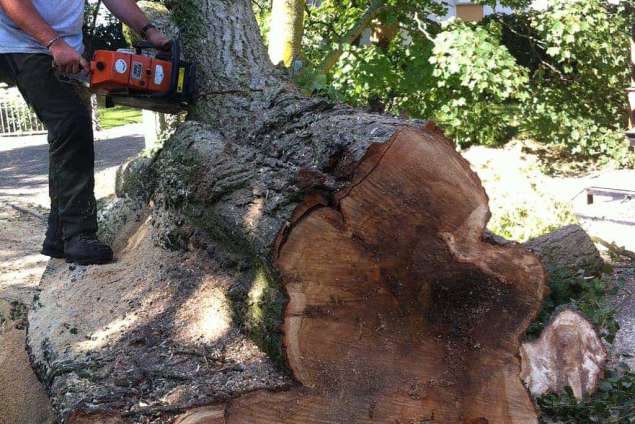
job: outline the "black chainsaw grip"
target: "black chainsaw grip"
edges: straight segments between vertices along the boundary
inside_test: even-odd
[[[142,50],[147,49],[151,49],[156,50],[161,53],[169,53],[174,52],[175,47],[177,42],[174,40],[169,41],[159,48],[155,47],[151,42],[143,40],[145,41],[140,41],[132,45],[137,54],[142,54]]]

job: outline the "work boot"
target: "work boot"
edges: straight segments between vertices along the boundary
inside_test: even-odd
[[[50,238],[47,236],[44,241],[41,253],[43,255],[59,259],[65,257],[64,252],[64,243],[61,237],[54,238]]]
[[[54,258],[64,258],[64,242],[62,236],[61,225],[56,210],[52,207],[49,216],[47,229],[41,252],[41,254]],[[53,200],[52,202],[55,207],[55,203]]]
[[[95,234],[80,234],[64,242],[64,253],[67,262],[73,262],[81,265],[104,264],[111,262],[113,258],[113,251],[109,246],[98,239]]]

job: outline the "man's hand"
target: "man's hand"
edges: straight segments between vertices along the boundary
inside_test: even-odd
[[[140,33],[143,28],[147,26],[150,21],[139,7],[135,0],[103,0],[104,3],[113,14],[118,18],[137,32]],[[169,39],[163,34],[155,28],[150,28],[145,35],[145,39],[153,44],[157,49],[164,49],[168,48]]]
[[[146,36],[147,41],[153,44],[156,48],[161,50],[165,50],[170,48],[170,40],[161,32],[154,28],[152,28],[147,31]]]
[[[50,48],[50,51],[53,56],[55,68],[59,71],[68,74],[77,74],[83,69],[89,70],[89,64],[78,52],[67,44],[64,40],[60,39],[53,44]]]

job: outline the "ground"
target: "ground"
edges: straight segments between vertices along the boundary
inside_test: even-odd
[[[45,394],[30,369],[24,350],[25,331],[21,326],[14,302],[30,305],[49,260],[38,253],[43,237],[48,202],[47,187],[47,147],[44,137],[2,138],[0,142],[0,299],[0,313],[17,320],[0,319],[0,361],[3,365],[0,369],[0,424],[35,424],[51,422]],[[538,156],[529,153],[522,144],[513,144],[504,149],[478,147],[467,151],[465,155],[482,178],[491,200],[493,216],[490,228],[506,236],[519,240],[524,240],[559,227],[563,224],[580,219],[589,232],[633,249],[635,227],[618,218],[628,215],[635,205],[627,200],[602,199],[592,206],[586,205],[583,189],[589,185],[622,185],[635,181],[633,171],[605,172],[581,176],[558,177],[543,174]],[[144,148],[139,126],[128,126],[102,132],[96,145],[97,163],[97,197],[106,197],[114,192],[114,172],[120,164]],[[634,366],[635,350],[635,268],[621,257],[616,263],[610,278],[624,286],[614,300],[621,326],[614,345],[614,360],[624,360]],[[63,268],[62,273],[70,278],[58,278],[63,293],[73,294],[72,285],[88,281],[90,274],[99,273],[99,269],[87,269],[83,267],[73,270]],[[103,293],[116,295],[117,280]],[[238,337],[234,341],[245,351],[242,338]],[[76,336],[81,327],[69,332],[68,337]],[[83,286],[76,294],[89,289]]]
[[[0,346],[0,418],[0,424],[42,424],[52,422],[46,395],[31,370],[25,350],[26,331],[18,322],[18,327],[9,319],[1,317],[11,315],[12,302],[30,305],[48,261],[47,257],[38,254],[43,240],[45,228],[45,216],[48,211],[47,162],[48,147],[45,136],[14,138],[6,137],[0,138]],[[96,190],[98,198],[114,193],[114,174],[120,164],[143,149],[145,143],[139,126],[126,126],[98,133],[96,147]]]
[[[620,323],[621,329],[618,333],[614,342],[613,349],[614,357],[612,358],[614,362],[622,361],[629,365],[631,370],[635,370],[635,267],[632,262],[623,261],[615,266],[612,276],[615,282],[623,283],[624,287],[615,298],[614,302],[617,312],[616,320]]]

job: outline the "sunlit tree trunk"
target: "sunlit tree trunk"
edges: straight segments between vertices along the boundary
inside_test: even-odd
[[[268,50],[271,61],[275,64],[283,63],[286,67],[290,67],[293,61],[300,54],[302,39],[304,31],[304,13],[306,4],[305,0],[273,0],[269,38],[269,46]]]

